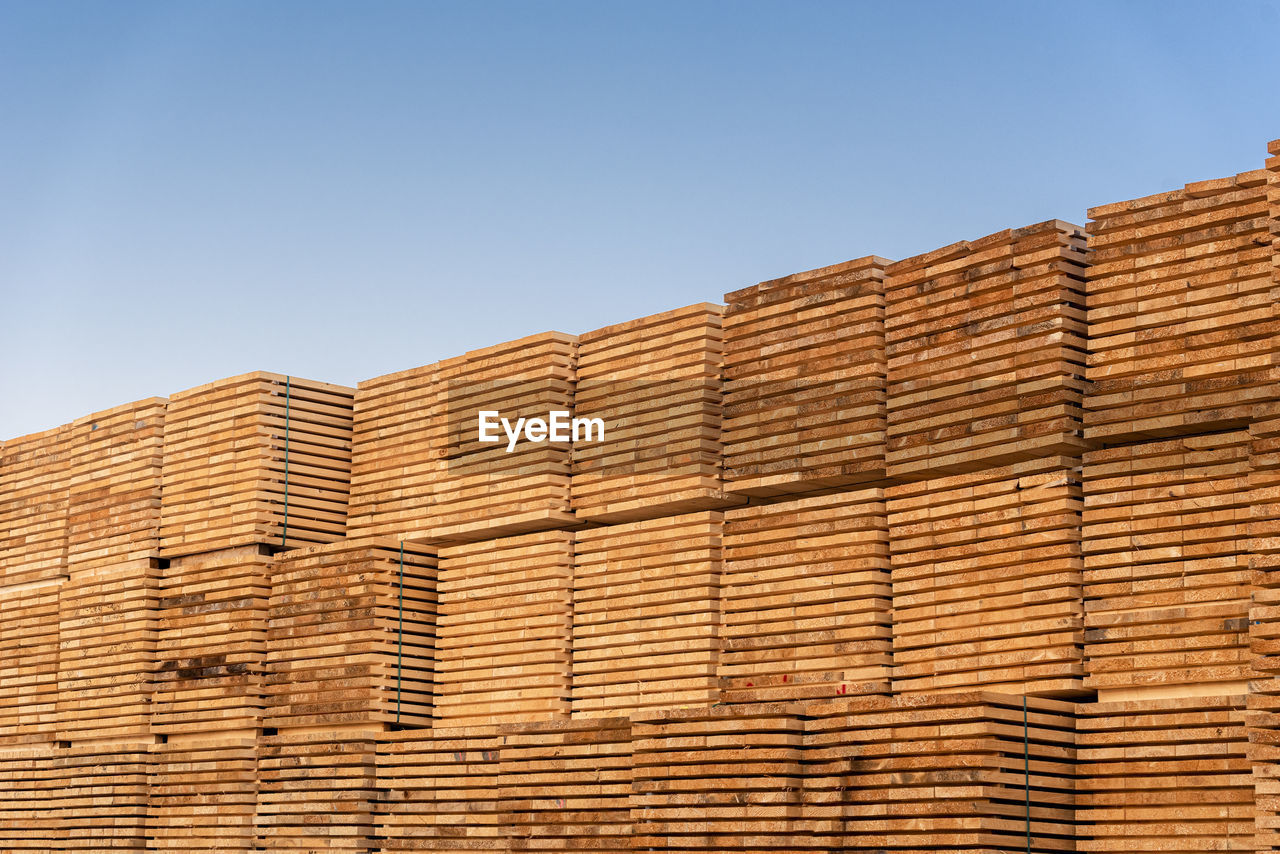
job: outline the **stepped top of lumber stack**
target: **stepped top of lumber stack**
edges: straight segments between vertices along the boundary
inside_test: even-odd
[[[220,379],[171,394],[169,400],[171,404],[180,403],[199,396],[209,395],[256,382],[271,384],[288,384],[299,391],[306,390],[328,393],[345,397],[352,397],[355,389],[339,385],[295,376],[262,371],[256,371]]]
[[[778,298],[789,299],[805,291],[804,286],[817,283],[830,284],[828,280],[839,278],[851,282],[875,278],[877,273],[883,275],[884,269],[894,262],[879,256],[873,255],[784,276],[726,293],[724,299],[732,313],[760,307]]]
[[[723,314],[725,305],[707,302],[702,302],[602,327],[577,336],[579,345],[598,344],[608,345],[608,339],[614,336],[647,333],[658,327],[709,314]]]
[[[943,264],[971,254],[999,247],[1014,245],[1029,238],[1048,232],[1067,234],[1082,233],[1083,229],[1079,226],[1064,220],[1054,219],[1015,228],[1002,230],[975,240],[964,240],[895,262],[889,263],[885,272],[892,278],[933,266]]]
[[[1087,210],[1087,216],[1092,220],[1100,220],[1151,209],[1174,202],[1211,197],[1234,188],[1255,188],[1267,183],[1267,169],[1245,171],[1236,175],[1187,183],[1180,189],[1162,192],[1142,197],[1095,206]],[[1090,233],[1095,233],[1097,226],[1093,222],[1089,226]]]

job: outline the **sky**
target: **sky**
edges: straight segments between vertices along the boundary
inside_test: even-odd
[[[1052,217],[1085,224],[1087,208],[1262,167],[1268,140],[1280,137],[1280,2],[657,2],[328,2],[321,0],[182,2],[0,0],[0,440],[48,428],[98,410],[257,369],[348,384],[542,331],[579,332],[698,302],[765,280],[870,254],[896,259]]]

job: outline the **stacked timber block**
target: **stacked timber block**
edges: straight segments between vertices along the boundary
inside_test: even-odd
[[[158,662],[151,731],[165,735],[184,733],[194,737],[221,730],[253,730],[259,725],[262,711],[271,560],[264,547],[248,546],[173,559],[160,580]]]
[[[1184,189],[1091,209],[1088,230],[1091,261],[1087,286],[1089,331],[1088,376],[1090,387],[1084,419],[1086,439],[1100,443],[1229,429],[1246,425],[1258,403],[1275,399],[1277,333],[1280,323],[1273,306],[1273,264],[1264,169],[1221,179],[1188,184]]]
[[[723,516],[716,510],[579,531],[573,573],[572,712],[575,717],[608,717],[643,709],[682,706],[706,706],[718,701],[717,670],[720,647],[720,608]]]
[[[255,820],[258,783],[255,737],[247,734],[242,736],[221,735],[214,737],[201,735],[173,738],[154,747],[149,788],[148,829],[149,851],[209,851],[251,852],[257,847]]]
[[[60,577],[0,588],[0,745],[9,744],[51,742],[56,736],[59,677],[59,603]]]
[[[59,578],[64,575],[67,553],[67,516],[70,470],[69,460],[72,432],[69,425],[5,441],[0,468],[0,585],[7,587]]]
[[[64,785],[55,766],[56,750],[51,743],[35,744],[0,744],[0,850],[7,852],[47,852],[60,850],[65,836],[58,807]]]
[[[95,567],[71,564],[69,578],[57,591],[57,731],[59,740],[143,738],[151,734],[152,696],[156,682],[161,570],[154,558],[137,558]]]
[[[1192,697],[1086,704],[1079,706],[1077,786],[1078,851],[1085,852],[1121,852],[1152,851],[1198,854],[1208,851],[1254,851],[1254,792],[1246,750],[1245,695],[1201,698]]]
[[[163,556],[174,557],[248,544],[269,543],[285,548],[335,541],[344,536],[350,479],[353,389],[324,383],[260,372],[225,379],[172,395],[165,418],[161,544]]]
[[[885,285],[888,416],[886,456],[889,477],[902,480],[964,472],[1038,458],[1077,454],[1082,446],[1079,421],[1084,382],[1084,299],[1085,249],[1083,232],[1075,225],[1055,220],[952,245],[888,265]]]
[[[722,307],[705,303],[595,330],[579,337],[574,415],[582,419],[599,419],[605,437],[581,435],[572,448],[571,506],[578,520],[606,523],[629,521],[724,506],[721,434]]]
[[[636,850],[733,852],[782,852],[803,850],[797,837],[801,829],[804,723],[795,705],[779,703],[739,705],[633,714],[632,719],[634,762],[631,810]]]
[[[778,279],[727,294],[724,321],[724,406],[723,440],[726,486],[737,495],[765,496],[806,492],[882,481],[885,476],[885,328],[884,259],[872,256]]]
[[[545,852],[589,851],[598,854],[619,854],[632,851],[631,799],[632,779],[632,744],[630,719],[624,717],[500,725],[501,824],[508,830],[510,851]]]
[[[71,469],[72,426],[68,425],[6,441],[0,455],[0,744],[48,742],[55,738],[58,696],[58,594],[67,572],[67,527]]]
[[[352,463],[347,535],[352,538],[377,537],[398,537],[408,531],[427,527],[442,459],[431,444],[433,419],[437,416],[436,365],[430,365],[379,377],[359,383],[354,396]]]
[[[410,531],[408,539],[426,542],[465,541],[550,529],[574,522],[570,499],[571,442],[519,441],[512,451],[502,426],[495,427],[496,442],[480,442],[478,423],[480,412],[495,412],[515,426],[518,418],[548,418],[550,411],[572,412],[577,338],[559,333],[544,333],[439,362],[436,366],[437,398],[429,447],[441,458],[428,528]]]
[[[277,728],[391,724],[430,725],[436,610],[436,558],[409,547],[401,553],[395,543],[385,540],[347,541],[283,553],[272,563],[266,630],[265,725]]]
[[[443,547],[439,549],[437,645],[434,716],[441,726],[456,727],[567,717],[569,712],[573,565],[573,533],[551,531]]]
[[[1280,412],[1275,404],[1259,406],[1258,419],[1249,425],[1249,535],[1250,567],[1255,587],[1249,609],[1249,637],[1251,668],[1248,701],[1249,756],[1254,777],[1255,847],[1258,852],[1280,851]],[[1280,165],[1280,155],[1267,162],[1272,169],[1271,204],[1273,234],[1280,240]],[[1272,144],[1273,153],[1280,154],[1280,140]],[[1280,263],[1275,272],[1280,284]]]
[[[149,740],[151,703],[155,671],[160,587],[159,538],[164,401],[155,397],[79,419],[71,425],[67,577],[59,589],[58,728],[59,740],[110,739],[144,743]],[[134,760],[127,758],[120,761],[132,767]],[[136,750],[126,745],[126,755]]]
[[[833,698],[849,694],[888,693],[890,680],[892,634],[889,541],[884,490],[878,487],[731,510],[726,513],[721,601],[723,646],[718,672],[724,702],[760,702]]]
[[[1019,851],[1052,852],[1073,851],[1074,705],[1053,700],[977,692],[934,695],[844,698],[805,707],[804,829],[813,848],[825,851],[910,852],[937,851]]]
[[[73,567],[104,566],[154,558],[159,556],[159,538],[164,430],[166,400],[151,398],[87,416],[72,423],[69,430],[68,482],[67,561]]]
[[[147,828],[149,784],[152,745],[148,741],[136,740],[60,747],[53,762],[58,796],[57,813],[62,833],[61,850],[95,852],[109,851],[142,853],[148,850]]]
[[[1061,457],[1027,461],[981,471],[893,486],[886,489],[892,566],[893,622],[893,688],[895,692],[939,692],[983,690],[1043,696],[1071,696],[1081,692],[1083,675],[1082,558],[1080,548],[1081,489],[1076,459]]]
[[[384,793],[377,819],[376,833],[382,851],[414,851],[441,854],[459,851],[508,851],[506,840],[512,832],[504,827],[500,804],[500,737],[495,726],[455,728],[439,727],[433,729],[392,733],[378,740],[376,785]]]
[[[284,731],[259,738],[257,753],[258,784],[256,818],[259,848],[263,850],[310,852],[323,851],[374,852],[374,805],[377,800],[376,734],[358,729],[331,731]]]
[[[1135,691],[1172,691],[1211,694],[1243,693],[1252,674],[1249,649],[1248,614],[1254,585],[1248,537],[1250,515],[1249,436],[1244,430],[1131,444],[1086,453],[1084,459],[1083,545],[1085,554],[1086,686],[1099,691],[1099,699],[1121,699]]]

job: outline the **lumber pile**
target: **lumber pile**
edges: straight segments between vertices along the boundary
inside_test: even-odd
[[[72,564],[69,577],[57,590],[56,683],[57,732],[60,740],[143,738],[151,734],[152,697],[156,678],[161,573],[155,558],[135,558],[95,567]]]
[[[259,738],[257,750],[258,785],[256,815],[257,843],[260,850],[312,852],[321,851],[371,852],[378,849],[373,840],[375,803],[378,799],[376,773],[376,737],[371,731],[347,730],[339,731],[284,731]]]
[[[60,850],[98,852],[104,851],[141,853],[148,850],[147,826],[151,744],[140,739],[132,742],[97,743],[91,746],[72,745],[58,750],[53,762],[58,795],[57,812],[61,833]]]
[[[55,767],[55,748],[47,744],[0,745],[0,850],[7,852],[35,851],[46,852],[60,850],[64,836],[58,806],[62,782]]]
[[[481,411],[498,412],[514,426],[519,418],[547,418],[550,411],[573,411],[576,338],[559,333],[546,333],[471,352],[436,364],[437,400],[429,445],[441,460],[428,528],[410,531],[407,539],[425,542],[466,541],[550,529],[574,522],[570,506],[570,471],[571,443],[526,441],[523,437],[511,453],[502,427],[495,429],[499,442],[479,442],[478,417]]]
[[[60,427],[6,441],[3,446],[0,469],[0,585],[11,586],[60,578],[65,572],[67,549],[67,511],[69,495],[69,455],[72,431],[69,424]]]
[[[1080,548],[1081,487],[1075,458],[1057,457],[889,487],[887,494],[893,603],[893,689],[899,692],[940,692],[982,690],[1064,697],[1081,692],[1083,672],[1082,562]]]
[[[434,715],[441,725],[454,727],[567,717],[569,710],[573,564],[573,535],[562,530],[442,547],[439,551],[436,686]]]
[[[1231,432],[1156,441],[1088,452],[1084,458],[1083,546],[1085,554],[1086,686],[1100,691],[1100,699],[1121,699],[1119,691],[1180,686],[1202,694],[1243,692],[1251,673],[1247,620],[1253,588],[1248,531],[1250,512],[1248,432]]]
[[[271,727],[329,727],[354,724],[430,725],[432,699],[436,608],[436,558],[409,547],[401,554],[392,541],[347,541],[288,552],[277,556],[271,568],[271,589],[266,617],[265,700],[264,724]]]
[[[332,541],[344,537],[350,476],[353,390],[341,386],[261,372],[224,379],[175,394],[169,400],[164,431],[161,547],[163,556],[174,557],[251,544],[269,544],[286,548]]]
[[[589,851],[598,854],[619,854],[632,850],[630,806],[632,775],[632,748],[630,719],[623,717],[500,725],[499,731],[502,742],[499,767],[501,824],[509,835],[509,850],[527,852]]]
[[[52,741],[56,735],[57,719],[59,663],[59,579],[48,579],[0,589],[0,732],[0,745]]]
[[[458,728],[439,728],[388,734],[379,740],[377,748],[377,785],[385,794],[377,818],[377,833],[382,851],[456,852],[505,850],[510,831],[503,826],[500,805],[499,751],[500,739],[495,726]]]
[[[802,752],[804,725],[796,706],[778,703],[672,710],[632,715],[634,766],[631,805],[636,850],[739,852],[749,854],[798,850],[795,837],[801,825],[803,769]]]
[[[852,693],[888,693],[891,668],[891,600],[889,542],[884,491],[879,487],[731,510],[726,513],[721,599],[723,648],[718,669],[722,697],[729,702],[760,702],[832,698]]]
[[[721,416],[722,306],[704,303],[610,326],[579,336],[574,415],[585,420],[598,418],[607,429],[603,441],[581,435],[572,446],[571,506],[578,520],[606,523],[629,521],[725,506],[722,475]]]
[[[1190,854],[1211,851],[1254,851],[1253,785],[1246,751],[1245,696],[1217,696],[1086,704],[1079,706],[1077,805],[1078,835],[1077,851],[1086,852],[1158,851]]]
[[[173,559],[160,580],[158,663],[152,717],[153,732],[167,735],[186,733],[196,736],[213,731],[253,729],[259,725],[263,703],[263,682],[271,560],[264,547],[250,546]]]
[[[1185,189],[1092,208],[1088,227],[1091,258],[1087,288],[1090,338],[1087,376],[1091,382],[1084,419],[1086,439],[1108,442],[1206,432],[1242,426],[1252,417],[1255,404],[1275,398],[1274,385],[1280,375],[1275,366],[1280,319],[1272,306],[1272,261],[1267,219],[1266,172],[1262,170],[1186,185]]]
[[[933,851],[1073,851],[1074,725],[1072,704],[1054,700],[975,692],[938,695],[843,698],[806,707],[805,735],[804,827],[814,848],[827,851],[910,852]]]
[[[183,852],[216,850],[248,853],[256,848],[255,812],[258,787],[254,737],[194,737],[159,744],[154,747],[149,786],[148,835],[151,839],[148,850]]]
[[[888,265],[885,285],[888,425],[886,455],[889,476],[898,480],[934,477],[1051,456],[1077,454],[1082,446],[1080,416],[1083,387],[1085,257],[1084,233],[1075,225],[1054,220],[958,243]]]
[[[1254,586],[1248,612],[1250,680],[1248,684],[1248,751],[1254,777],[1256,849],[1261,852],[1280,850],[1280,413],[1270,404],[1266,416],[1249,425],[1249,508],[1251,512],[1248,527],[1249,568]]]
[[[68,438],[68,479],[67,560],[74,570],[158,557],[164,429],[166,400],[152,397],[87,416],[71,423]]]
[[[715,510],[586,530],[578,533],[573,575],[572,714],[579,717],[607,717],[643,709],[711,704],[717,701],[723,515]]]
[[[889,261],[871,256],[766,282],[724,295],[728,306],[724,316],[724,414],[723,433],[725,476],[729,489],[736,494],[767,496],[883,481],[885,474],[886,391],[884,270]]]
[[[352,461],[347,533],[348,538],[387,537],[398,538],[408,531],[429,528],[434,492],[442,461],[431,444],[433,419],[437,417],[436,365],[432,364],[359,382],[354,395]]]

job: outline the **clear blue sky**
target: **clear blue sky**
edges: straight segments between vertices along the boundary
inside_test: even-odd
[[[1262,166],[1266,141],[1280,136],[1280,5],[1276,2],[937,3],[573,2],[0,2],[0,438],[43,429],[98,409],[259,368],[348,384],[546,329],[577,332],[722,295],[757,281],[873,253],[896,258],[1054,216],[1083,224],[1086,208]]]

